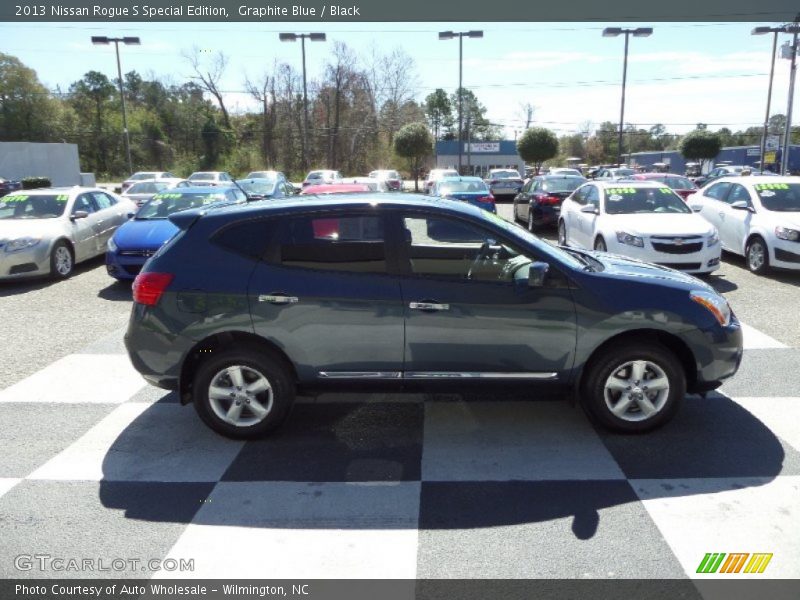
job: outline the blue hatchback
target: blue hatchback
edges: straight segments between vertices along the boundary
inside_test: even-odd
[[[168,218],[172,213],[191,208],[196,208],[215,203],[241,203],[246,201],[246,195],[238,188],[183,187],[166,190],[155,195],[139,209],[133,218],[119,227],[109,241],[106,256],[106,265],[109,275],[119,280],[132,279],[140,272],[147,259],[151,256],[179,230]]]

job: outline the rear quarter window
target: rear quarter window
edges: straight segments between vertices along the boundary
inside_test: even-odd
[[[254,259],[261,259],[265,254],[274,226],[274,221],[267,219],[259,219],[257,220],[249,220],[232,224],[225,226],[212,237],[212,242],[223,248]]]

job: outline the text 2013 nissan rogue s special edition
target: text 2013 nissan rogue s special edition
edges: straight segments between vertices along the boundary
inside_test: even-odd
[[[413,197],[401,200],[383,199],[386,195],[362,194],[321,199],[307,198],[181,211],[169,217],[180,231],[149,260],[133,284],[134,303],[125,342],[133,364],[149,383],[178,392],[182,404],[193,402],[201,419],[217,432],[235,438],[250,438],[277,428],[289,414],[296,388],[377,383],[406,386],[457,381],[533,385],[548,383],[571,388],[590,416],[605,427],[624,432],[642,432],[663,425],[676,413],[685,393],[711,391],[736,372],[742,355],[742,331],[726,300],[699,279],[673,270],[604,253],[556,248],[513,224],[467,204]]]

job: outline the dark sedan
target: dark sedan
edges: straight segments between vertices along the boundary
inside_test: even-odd
[[[515,220],[526,223],[529,231],[533,231],[540,226],[557,224],[562,202],[567,197],[576,189],[588,180],[584,178],[571,175],[547,175],[534,177],[525,184],[520,192],[514,199],[513,207]]]
[[[124,341],[134,367],[152,384],[177,391],[181,404],[193,403],[201,419],[218,433],[238,439],[259,436],[278,428],[289,415],[297,389],[373,385],[415,388],[449,385],[523,384],[533,398],[537,386],[568,388],[593,419],[610,429],[639,433],[664,425],[677,413],[686,393],[704,393],[736,373],[742,356],[742,331],[726,300],[704,281],[674,270],[605,253],[557,248],[496,215],[463,203],[432,201],[419,195],[393,201],[388,194],[370,193],[332,198],[310,198],[186,210],[169,217],[180,231],[145,264],[133,287],[134,305]],[[325,222],[326,234],[318,233],[317,223]]]

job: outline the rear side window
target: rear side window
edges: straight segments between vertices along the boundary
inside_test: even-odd
[[[310,215],[289,219],[281,223],[281,231],[279,243],[278,260],[283,266],[336,271],[370,273],[386,273],[387,269],[385,250],[383,218],[375,216],[326,216]]]
[[[225,227],[213,237],[213,242],[227,249],[249,257],[259,259],[264,256],[271,236],[271,232],[275,223],[269,220],[262,219],[260,220],[250,220]]]

